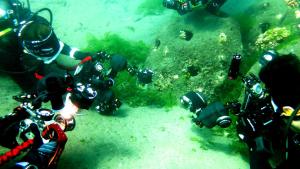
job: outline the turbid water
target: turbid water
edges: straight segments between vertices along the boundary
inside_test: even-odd
[[[152,48],[156,39],[161,40],[160,48],[155,53],[153,50],[145,64],[149,67],[153,66],[158,71],[156,75],[167,82],[165,86],[160,86],[159,95],[163,95],[162,91],[173,88],[172,84],[178,84],[174,90],[177,94],[196,89],[204,90],[207,94],[216,95],[221,94],[222,88],[214,91],[214,87],[219,87],[224,78],[231,55],[242,51],[241,35],[237,24],[229,18],[219,18],[206,13],[200,10],[185,16],[179,16],[174,10],[157,9],[149,16],[138,10],[143,2],[138,0],[117,1],[113,0],[103,0],[99,1],[93,0],[74,0],[70,1],[64,0],[31,0],[32,11],[45,7],[50,8],[54,15],[53,27],[58,37],[69,45],[84,49],[87,45],[86,37],[92,35],[100,39],[108,32],[116,34],[129,41],[141,41]],[[228,130],[224,130],[200,128],[192,124],[189,112],[179,106],[179,101],[176,97],[177,102],[172,108],[160,108],[155,106],[130,107],[125,100],[123,105],[115,116],[103,116],[92,110],[81,110],[76,118],[77,124],[75,129],[67,134],[69,140],[61,157],[58,168],[65,169],[161,169],[207,169],[211,168],[218,169],[244,169],[249,168],[246,152],[246,147],[238,148],[234,144],[239,144],[235,135],[231,135]],[[5,115],[19,104],[10,98],[19,93],[20,89],[9,77],[2,75],[0,80],[1,102],[0,115]],[[229,0],[222,9],[232,15],[236,15],[256,5],[260,7],[256,10],[263,9],[254,0],[248,1]],[[185,79],[181,69],[193,63],[202,63],[200,72],[198,76]],[[178,39],[178,32],[182,29],[188,29],[194,31],[194,38],[189,42]],[[228,40],[225,44],[219,43],[219,36],[221,32],[226,33]],[[184,84],[175,80],[177,76],[185,80]],[[269,17],[272,13],[266,5],[265,10]],[[259,25],[253,25],[253,30],[257,30]],[[282,12],[286,9],[277,8]],[[269,1],[272,7],[274,1]],[[206,68],[211,65],[216,67]]]

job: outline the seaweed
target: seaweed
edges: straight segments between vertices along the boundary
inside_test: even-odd
[[[170,107],[176,104],[177,96],[173,93],[171,89],[166,89],[162,91],[157,87],[152,84],[149,84],[148,87],[138,84],[137,78],[128,74],[128,72],[120,72],[115,80],[116,80],[116,84],[113,89],[117,97],[131,106],[135,107],[140,106],[147,106],[152,105],[160,107]],[[141,68],[143,67],[146,60],[150,52],[150,47],[145,44],[141,41],[132,41],[126,40],[115,34],[106,33],[102,39],[98,39],[92,35],[87,35],[88,41],[88,45],[85,50],[95,52],[99,50],[105,51],[111,54],[115,54],[116,53],[122,55],[128,59],[129,63]]]
[[[147,55],[148,57],[150,51],[150,47],[145,44],[144,42],[140,41],[129,41],[123,38],[116,34],[114,34],[107,32],[109,33],[105,33],[102,39],[99,39],[94,36],[90,34],[87,35],[87,39],[88,43],[87,47],[83,50],[91,52],[96,52],[100,50],[105,51],[111,54],[118,54],[122,55],[128,59],[129,63],[134,64],[143,64],[147,58]]]
[[[176,99],[174,98],[178,98],[173,94],[173,92],[169,90],[163,91],[163,92],[152,86],[142,86],[138,84],[136,78],[131,76],[124,72],[125,73],[121,72],[123,73],[120,73],[116,80],[117,82],[116,87],[115,85],[114,91],[118,97],[122,100],[123,100],[128,104],[133,107],[143,106],[147,106],[152,105],[160,107],[171,107],[176,104]]]

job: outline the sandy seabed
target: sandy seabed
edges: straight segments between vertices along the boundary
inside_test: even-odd
[[[75,130],[68,133],[69,140],[60,163],[60,168],[102,168],[151,169],[187,169],[191,168],[204,169],[214,168],[217,169],[244,169],[248,168],[248,163],[242,159],[240,155],[232,150],[229,145],[231,142],[229,138],[218,136],[212,136],[212,132],[208,129],[200,129],[191,124],[189,116],[187,111],[179,107],[175,107],[167,111],[163,109],[147,107],[131,108],[125,105],[120,110],[118,115],[114,117],[101,116],[95,112],[83,112],[82,115],[77,117],[77,126]],[[205,141],[212,143],[204,149],[200,142],[206,143]]]

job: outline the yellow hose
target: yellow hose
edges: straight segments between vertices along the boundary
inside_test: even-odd
[[[0,37],[1,37],[8,33],[12,31],[12,28],[7,28],[2,31],[0,31]]]

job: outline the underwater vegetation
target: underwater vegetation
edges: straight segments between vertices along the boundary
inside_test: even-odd
[[[121,72],[116,79],[116,83],[113,89],[117,97],[122,101],[134,107],[139,106],[152,105],[161,107],[165,106],[168,107],[172,106],[176,104],[177,100],[172,92],[161,85],[154,85],[161,82],[154,80],[153,84],[150,84],[146,86],[142,86],[141,84],[138,84],[136,77],[133,77],[126,72]],[[127,58],[130,65],[135,65],[140,68],[148,67],[145,62],[150,53],[150,47],[141,41],[130,41],[123,38],[116,34],[106,33],[102,39],[98,39],[92,35],[87,35],[88,46],[83,50],[90,51],[95,51],[102,50],[107,52],[111,54],[118,54],[122,55]],[[163,87],[164,91],[161,90]]]
[[[110,54],[118,54],[122,55],[127,58],[130,64],[143,64],[147,58],[148,54],[149,56],[150,48],[144,42],[140,41],[128,41],[119,36],[120,35],[110,33],[106,33],[101,39],[98,39],[94,36],[90,34],[87,35],[87,47],[83,50],[88,51],[96,52],[100,50],[105,51]]]
[[[88,44],[87,51],[105,50],[109,53],[117,53],[126,57],[130,63],[142,68],[146,67],[154,70],[154,76],[153,83],[145,86],[138,84],[136,78],[131,76],[126,72],[120,73],[116,79],[116,84],[113,89],[117,96],[124,102],[134,107],[152,105],[162,107],[170,107],[179,104],[179,97],[189,90],[199,90],[208,98],[209,102],[220,101],[225,103],[231,101],[241,98],[243,86],[241,80],[229,80],[226,78],[230,60],[233,54],[239,53],[244,57],[241,66],[241,73],[246,74],[257,61],[262,51],[269,48],[283,48],[291,44],[296,44],[299,37],[291,27],[295,22],[290,23],[286,26],[288,19],[294,19],[290,15],[280,20],[274,19],[267,23],[265,18],[269,18],[274,16],[273,10],[272,6],[265,2],[251,8],[242,14],[216,21],[213,16],[205,16],[206,20],[201,20],[201,28],[198,20],[180,19],[165,25],[165,28],[158,33],[154,42],[154,48],[140,41],[129,41],[118,35],[110,33],[105,34],[103,38],[98,39],[91,35],[88,35]],[[161,1],[155,0],[154,1],[146,0],[138,7],[137,12],[144,15],[155,15],[160,13],[164,10],[161,6]],[[180,30],[189,30],[193,35],[189,42],[180,38]],[[236,140],[231,144],[240,152],[244,149],[243,145]],[[227,129],[230,136],[236,134],[236,130],[233,122],[232,127]],[[222,133],[224,129],[215,129],[215,134]],[[258,18],[253,16],[259,13],[264,15]],[[186,20],[191,24],[187,27]],[[210,26],[209,22],[216,22]]]

